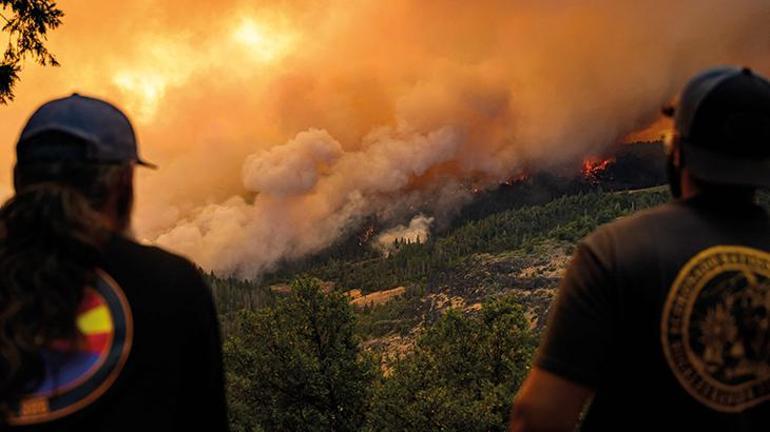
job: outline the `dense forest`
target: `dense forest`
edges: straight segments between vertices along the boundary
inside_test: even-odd
[[[294,282],[290,294],[277,300],[272,307],[238,312],[234,333],[226,339],[224,348],[231,422],[233,431],[433,431],[505,431],[510,403],[525,375],[536,344],[536,337],[529,327],[522,307],[508,296],[488,302],[476,315],[449,311],[422,333],[411,352],[392,365],[389,370],[383,370],[376,356],[361,348],[361,337],[356,334],[356,314],[345,296],[339,293],[325,293],[314,279],[301,278]]]

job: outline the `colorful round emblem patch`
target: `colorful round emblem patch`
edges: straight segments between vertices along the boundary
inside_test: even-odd
[[[86,288],[76,321],[80,336],[77,343],[63,342],[54,343],[42,353],[46,376],[37,387],[13,406],[9,422],[13,425],[26,425],[51,421],[71,414],[87,406],[99,398],[112,384],[122,370],[131,348],[133,332],[133,325],[130,309],[124,294],[116,282],[103,271],[97,271],[97,286]]]
[[[754,249],[735,246],[720,246],[705,250],[693,258],[683,267],[671,288],[662,317],[662,344],[667,361],[679,382],[689,394],[702,403],[720,412],[739,412],[770,399],[770,254]]]

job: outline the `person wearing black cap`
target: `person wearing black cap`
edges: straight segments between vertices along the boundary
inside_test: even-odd
[[[29,119],[16,146],[17,162],[14,171],[15,195],[0,208],[0,430],[25,431],[86,431],[189,430],[218,431],[228,430],[218,321],[211,295],[197,268],[189,261],[159,249],[138,244],[130,238],[130,220],[133,198],[133,177],[135,165],[155,167],[139,157],[134,130],[127,116],[110,103],[76,94],[44,104]]]
[[[580,418],[583,431],[770,431],[770,220],[766,211],[755,203],[756,189],[770,187],[770,81],[746,68],[723,67],[705,71],[691,80],[680,94],[678,108],[665,110],[674,117],[674,132],[667,141],[668,173],[674,202],[605,225],[580,242],[560,287],[534,366],[513,403],[511,431],[573,431]]]

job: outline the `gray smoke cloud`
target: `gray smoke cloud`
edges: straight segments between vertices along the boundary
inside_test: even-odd
[[[244,185],[256,194],[251,202],[235,197],[221,204],[212,204],[196,210],[192,216],[157,238],[157,244],[186,252],[199,264],[218,273],[254,276],[268,269],[279,260],[296,258],[329,245],[364,216],[386,211],[392,202],[402,199],[400,195],[413,179],[422,176],[432,167],[452,159],[462,142],[461,136],[447,127],[424,135],[404,130],[380,129],[368,136],[360,150],[343,152],[339,144],[326,131],[312,130],[300,133],[286,144],[248,157],[243,167]]]

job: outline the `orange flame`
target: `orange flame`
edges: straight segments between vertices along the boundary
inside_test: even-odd
[[[592,156],[585,158],[582,165],[582,174],[585,179],[590,182],[597,182],[600,175],[612,164],[617,160],[613,157],[603,158]]]

